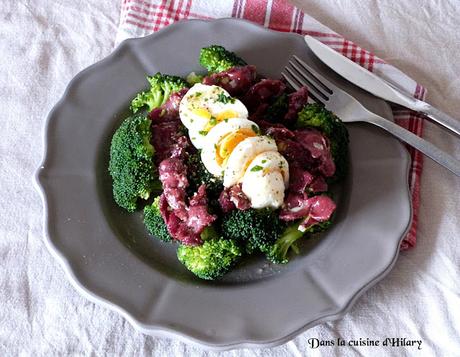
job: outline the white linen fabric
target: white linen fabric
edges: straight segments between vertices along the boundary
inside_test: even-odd
[[[138,356],[142,355],[209,356],[349,356],[362,355],[385,356],[417,355],[424,356],[460,355],[460,225],[457,219],[460,208],[460,180],[427,159],[421,181],[421,201],[417,247],[401,254],[392,272],[382,281],[365,293],[342,320],[314,327],[285,345],[270,349],[237,350],[221,353],[211,352],[171,339],[146,336],[138,332],[118,314],[85,300],[73,289],[59,265],[48,252],[44,244],[41,200],[32,183],[33,173],[40,163],[43,150],[43,128],[46,115],[62,94],[69,80],[80,70],[108,55],[114,46],[119,18],[119,1],[48,0],[24,1],[4,0],[0,9],[0,102],[3,114],[0,124],[0,356],[24,355],[45,356],[55,355]],[[428,101],[460,120],[460,56],[457,48],[460,43],[460,3],[453,0],[436,1],[422,0],[417,2],[381,0],[354,2],[343,0],[295,0],[296,4],[325,25],[398,67],[428,89]],[[344,340],[383,340],[388,337],[422,340],[421,351],[416,346],[388,347],[337,346],[312,348],[308,342],[311,338],[336,341],[339,337]],[[460,141],[431,124],[426,124],[424,137],[460,158]]]

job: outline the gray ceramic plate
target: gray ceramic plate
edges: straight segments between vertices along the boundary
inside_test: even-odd
[[[243,21],[225,19],[210,22],[200,21],[180,22],[148,37],[125,41],[109,57],[78,74],[68,87],[63,97],[50,114],[46,129],[46,152],[37,177],[45,208],[45,232],[47,244],[64,268],[73,284],[87,297],[120,313],[144,333],[170,336],[220,349],[257,346],[273,346],[287,341],[313,325],[342,317],[360,294],[383,277],[391,268],[397,257],[399,244],[410,223],[411,210],[407,181],[409,157],[402,145],[376,128],[363,125],[349,126],[351,138],[351,173],[342,190],[336,224],[324,237],[306,241],[301,254],[285,266],[272,266],[257,258],[245,262],[219,282],[204,282],[195,278],[177,262],[174,245],[162,243],[148,236],[142,224],[141,214],[126,214],[114,204],[111,193],[111,182],[107,173],[108,152],[111,135],[122,120],[132,97],[146,86],[145,75],[159,71],[181,75],[200,70],[197,61],[200,48],[212,44],[221,44],[242,56],[248,63],[256,64],[260,73],[277,78],[291,55],[295,54],[304,59],[340,86],[356,94],[367,107],[391,119],[391,113],[385,103],[338,79],[316,61],[299,35],[274,32]]]

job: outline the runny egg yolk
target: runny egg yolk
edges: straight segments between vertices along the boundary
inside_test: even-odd
[[[220,122],[226,119],[234,118],[238,117],[238,113],[233,110],[225,110],[217,115],[216,118],[217,122]]]
[[[220,122],[225,120],[238,117],[238,113],[232,110],[226,110],[216,115],[218,116],[214,117],[210,117],[208,122],[205,128],[205,131],[209,131],[213,127]]]
[[[212,116],[210,112],[207,109],[199,107],[200,108],[196,108],[192,109],[192,113],[200,117],[210,120]]]
[[[220,122],[229,119],[238,117],[238,113],[232,110],[226,110],[220,113],[215,117],[212,116],[211,112],[204,108],[200,107],[201,108],[196,108],[191,111],[196,115],[199,116],[208,120],[207,124],[204,130],[205,132],[209,132],[210,129]]]
[[[252,129],[246,128],[242,128],[229,134],[222,138],[220,142],[216,146],[216,161],[220,166],[225,165],[228,158],[234,149],[238,144],[244,140],[249,137],[253,137],[257,135]]]

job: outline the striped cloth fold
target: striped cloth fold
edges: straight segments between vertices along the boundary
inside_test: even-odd
[[[117,34],[116,44],[127,38],[146,36],[170,24],[185,19],[201,19],[205,20],[229,17],[242,18],[259,24],[274,30],[311,35],[368,70],[377,74],[418,99],[424,100],[426,93],[425,89],[396,68],[390,65],[370,52],[362,48],[326,27],[285,0],[226,0],[222,1],[204,0],[122,0],[120,22]],[[409,179],[409,185],[412,199],[413,217],[412,224],[408,233],[401,243],[401,251],[415,246],[418,220],[418,210],[420,202],[420,180],[423,164],[423,158],[420,152],[408,146],[412,160]],[[423,120],[415,112],[392,106],[393,113],[396,123],[420,136],[423,131]]]

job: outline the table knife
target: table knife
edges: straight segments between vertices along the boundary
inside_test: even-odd
[[[337,73],[352,83],[378,97],[418,112],[428,117],[434,121],[450,130],[460,136],[460,121],[456,120],[445,113],[425,102],[412,97],[401,90],[394,85],[364,68],[321,42],[308,35],[304,37],[307,44],[312,51],[320,60]]]

